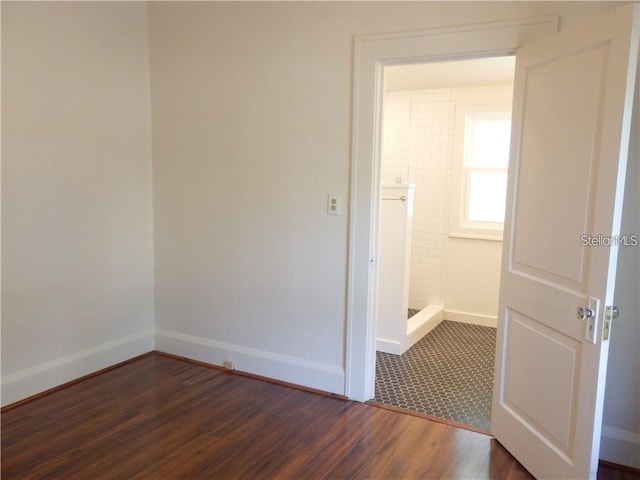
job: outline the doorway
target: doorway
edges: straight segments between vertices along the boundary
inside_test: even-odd
[[[491,394],[501,258],[501,229],[504,213],[509,144],[512,89],[515,59],[512,55],[452,61],[388,66],[384,68],[384,97],[381,122],[380,199],[377,308],[376,401],[385,405],[434,416],[486,430],[490,428]],[[389,327],[389,321],[404,323],[401,329]],[[409,196],[388,193],[408,189]],[[404,295],[398,295],[398,285],[404,283]],[[392,338],[395,331],[403,338]],[[397,202],[406,197],[410,202]]]
[[[350,229],[345,392],[350,399],[363,402],[372,399],[375,393],[375,356],[376,346],[374,289],[377,284],[377,233],[378,205],[372,192],[379,192],[379,162],[371,160],[379,158],[384,67],[389,65],[465,59],[482,57],[512,55],[521,43],[545,37],[557,31],[558,18],[553,16],[503,21],[459,27],[450,27],[417,32],[359,37],[355,39],[353,148]]]

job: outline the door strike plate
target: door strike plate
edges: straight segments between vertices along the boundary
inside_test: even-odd
[[[599,308],[599,299],[592,297],[588,297],[588,307],[579,307],[577,310],[577,317],[586,321],[586,327],[585,338],[592,343],[596,345],[597,341],[596,333],[598,324]]]
[[[603,340],[608,340],[610,335],[611,325],[612,320],[618,317],[619,311],[616,306],[606,306],[605,309],[603,329]]]

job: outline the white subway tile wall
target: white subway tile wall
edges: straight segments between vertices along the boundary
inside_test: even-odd
[[[455,116],[455,89],[444,88],[418,91],[390,92],[385,94],[382,150],[381,183],[394,183],[400,177],[402,182],[415,184],[415,197],[412,238],[409,308],[422,309],[431,304],[443,305],[444,297],[451,175]]]

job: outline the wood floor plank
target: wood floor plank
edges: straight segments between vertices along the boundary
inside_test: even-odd
[[[482,478],[485,466],[488,461],[488,457],[483,457],[483,453],[487,451],[490,447],[491,437],[485,436],[470,435],[464,444],[457,444],[457,450],[451,454],[457,461],[448,463],[443,469],[436,474],[441,478],[460,478],[475,479]]]
[[[2,460],[1,475],[3,479],[183,479],[355,479],[376,478],[413,479],[441,478],[452,479],[491,478],[532,479],[525,469],[497,442],[486,435],[367,405],[282,386],[155,354],[85,380],[2,413]]]

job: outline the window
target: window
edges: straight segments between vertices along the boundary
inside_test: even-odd
[[[454,169],[454,197],[452,203],[452,221],[450,235],[455,236],[501,240],[504,221],[511,122],[510,106],[463,106],[458,113],[456,134],[459,138],[456,150],[456,169]]]

